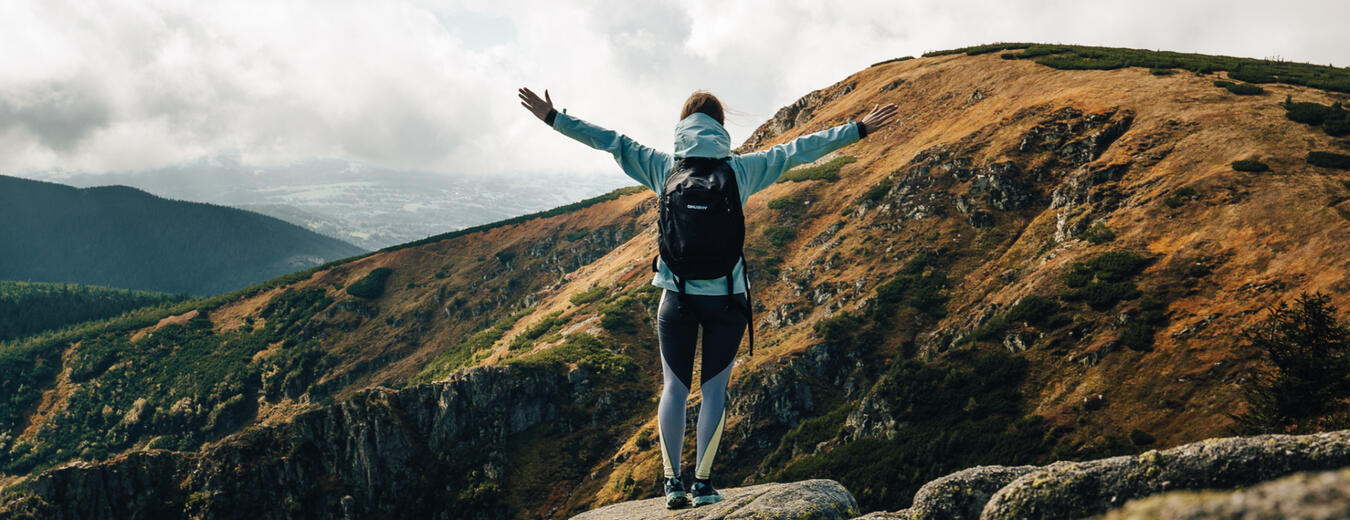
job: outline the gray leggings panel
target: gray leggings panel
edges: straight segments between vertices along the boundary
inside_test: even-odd
[[[701,329],[703,344],[700,372],[702,402],[696,432],[696,478],[708,478],[725,423],[728,384],[735,357],[747,321],[735,305],[728,306],[728,297],[721,296],[686,295],[686,308],[681,311],[677,295],[669,290],[664,292],[658,313],[658,333],[661,353],[664,385],[658,409],[658,422],[665,476],[671,478],[679,476],[680,458],[685,426],[685,405],[691,386],[696,343]],[[737,294],[740,304],[744,304],[744,294]]]

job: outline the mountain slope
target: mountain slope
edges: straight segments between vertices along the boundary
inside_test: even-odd
[[[1244,407],[1242,387],[1264,364],[1261,352],[1240,342],[1238,331],[1262,318],[1265,307],[1303,292],[1328,291],[1336,308],[1349,308],[1350,173],[1309,163],[1309,152],[1345,152],[1350,143],[1286,116],[1285,98],[1329,106],[1347,95],[1300,86],[1267,82],[1264,94],[1241,96],[1213,83],[1228,72],[1153,74],[1148,69],[1068,70],[988,53],[958,53],[878,64],[784,108],[746,141],[745,150],[768,146],[860,116],[877,102],[899,103],[901,123],[795,173],[749,200],[747,246],[757,304],[757,349],[739,359],[716,479],[733,485],[808,478],[835,478],[855,493],[864,511],[902,509],[923,482],[973,465],[1038,463],[1138,452],[1223,435]],[[653,333],[656,292],[647,283],[654,248],[652,195],[630,191],[544,215],[413,243],[133,322],[10,347],[1,358],[12,403],[0,416],[12,436],[0,457],[12,480],[72,458],[107,460],[98,471],[135,466],[189,509],[224,514],[244,502],[363,514],[426,513],[419,490],[433,491],[438,514],[460,517],[557,517],[657,492],[660,461],[653,430],[659,370]],[[363,468],[345,469],[318,488],[312,470],[390,459],[422,462],[415,485],[369,478]],[[249,461],[219,466],[195,482],[146,461],[194,459]],[[214,367],[210,385],[162,378],[125,391],[120,381]],[[381,297],[366,300],[346,290],[380,268],[390,269]],[[1238,172],[1231,163],[1254,156],[1272,171]],[[417,398],[451,390],[480,398]],[[441,418],[469,412],[467,423]]]
[[[7,223],[0,231],[6,254],[0,256],[0,279],[79,283],[199,295],[217,294],[333,260],[363,253],[359,248],[270,217],[226,207],[163,199],[132,188],[115,186],[79,189],[52,183],[0,176],[0,218]]]

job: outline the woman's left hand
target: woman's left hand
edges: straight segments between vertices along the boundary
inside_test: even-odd
[[[546,121],[547,115],[554,110],[553,103],[547,89],[545,91],[545,97],[542,99],[536,94],[528,88],[523,87],[518,90],[518,96],[521,101],[521,105],[531,112],[542,121]]]
[[[876,106],[867,114],[862,119],[860,123],[864,128],[865,133],[869,135],[891,123],[891,118],[898,112],[898,107],[894,104],[888,104],[884,106]]]

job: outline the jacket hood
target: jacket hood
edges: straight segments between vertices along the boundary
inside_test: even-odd
[[[730,137],[724,126],[706,114],[696,112],[682,120],[676,125],[674,136],[674,154],[675,158],[692,157],[722,158],[730,156]]]

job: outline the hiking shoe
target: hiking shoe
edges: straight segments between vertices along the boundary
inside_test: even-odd
[[[689,506],[690,500],[686,494],[684,486],[679,478],[669,478],[665,483],[664,487],[666,498],[666,505],[667,509],[677,509]]]
[[[695,507],[716,503],[724,500],[721,494],[707,481],[695,481],[692,487],[691,493],[694,497],[693,502]]]

